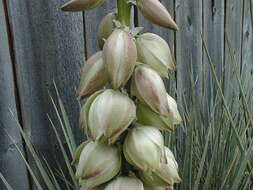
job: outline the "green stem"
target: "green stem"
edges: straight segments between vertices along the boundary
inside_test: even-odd
[[[117,0],[117,4],[118,12],[117,18],[121,23],[124,26],[130,26],[131,24],[131,4],[127,2],[129,1],[127,0]]]

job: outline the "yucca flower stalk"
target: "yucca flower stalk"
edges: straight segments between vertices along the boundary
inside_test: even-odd
[[[76,177],[79,181],[80,190],[93,190],[97,189],[106,190],[119,190],[123,188],[129,189],[144,190],[145,185],[148,189],[173,189],[173,185],[180,182],[177,163],[173,154],[164,144],[163,130],[172,131],[182,120],[178,110],[176,101],[167,93],[162,77],[168,77],[168,69],[174,70],[176,66],[168,45],[160,36],[151,33],[141,34],[132,31],[137,31],[131,20],[131,10],[134,3],[127,0],[117,0],[117,13],[109,13],[102,21],[99,27],[98,41],[102,50],[90,57],[84,67],[82,72],[80,85],[76,94],[78,99],[89,97],[81,109],[80,118],[80,126],[87,135],[89,139],[78,147],[73,157],[76,168]],[[136,0],[136,5],[146,18],[155,24],[176,30],[178,27],[164,6],[157,0],[146,1],[142,0]],[[106,0],[72,0],[61,7],[65,11],[83,11],[94,8],[102,4]],[[106,84],[109,89],[103,89]]]

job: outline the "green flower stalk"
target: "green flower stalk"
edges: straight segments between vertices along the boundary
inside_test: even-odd
[[[175,183],[179,183],[181,179],[178,174],[178,166],[174,155],[164,144],[164,139],[161,131],[168,131],[172,132],[177,124],[181,123],[182,119],[178,110],[176,101],[167,92],[162,77],[168,77],[168,70],[175,70],[176,65],[167,42],[157,35],[150,33],[138,34],[139,29],[134,27],[131,18],[131,12],[134,2],[127,0],[117,0],[117,11],[106,15],[100,24],[98,34],[99,45],[102,50],[96,53],[88,59],[83,69],[79,87],[76,93],[78,99],[88,97],[81,109],[80,116],[80,127],[86,134],[89,140],[82,143],[77,149],[73,157],[73,163],[76,168],[76,177],[79,181],[80,190],[119,190],[123,189],[140,190],[173,190]],[[136,0],[136,5],[142,14],[153,23],[168,28],[178,30],[177,26],[164,6],[157,0]],[[103,4],[107,0],[72,0],[61,7],[66,11],[82,11],[94,8]],[[105,85],[108,89],[102,89]]]

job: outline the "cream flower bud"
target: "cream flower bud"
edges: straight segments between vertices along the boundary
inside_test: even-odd
[[[113,89],[118,88],[119,88],[125,85],[131,76],[133,72],[137,58],[137,51],[135,43],[133,37],[128,33],[120,29],[116,29],[110,36],[107,40],[104,46],[103,50],[104,58],[106,63],[109,76],[110,83]]]
[[[123,147],[124,155],[126,159],[130,164],[143,171],[151,171],[160,167],[161,160],[164,158],[164,142],[163,137],[160,131],[157,129],[153,127],[147,126],[137,126],[139,127],[134,127],[128,134],[125,140]]]
[[[157,186],[165,187],[171,189],[173,189],[173,185],[176,183],[180,183],[181,182],[181,178],[179,177],[178,170],[178,165],[173,154],[170,150],[169,148],[165,147],[166,162],[161,163],[161,167],[155,170],[150,173],[144,172],[140,172],[139,174],[141,178],[145,183],[150,185]]]
[[[164,187],[158,186],[153,186],[148,184],[144,184],[144,186],[145,190],[169,190]]]
[[[128,127],[136,118],[136,108],[134,102],[127,96],[120,92],[109,89],[103,92],[99,92],[93,96],[88,100],[83,109],[81,118],[84,118],[81,120],[86,129],[88,127],[88,134],[90,134],[93,140],[108,141],[109,144],[113,144],[118,138]]]
[[[172,29],[174,30],[178,30],[178,26],[177,25],[167,10],[162,3],[161,3],[157,0],[136,0],[137,4],[137,6],[142,13],[144,17],[145,17],[151,22],[155,24],[163,27]]]
[[[159,114],[155,112],[146,104],[142,102],[140,102],[137,106],[137,122],[142,124],[144,125],[148,125],[152,126],[157,127],[162,130],[170,131],[174,130],[174,126],[171,120],[167,119],[166,117],[162,116]]]
[[[167,94],[165,86],[162,79],[161,78],[157,72],[147,66],[142,65],[137,66],[134,73],[134,78],[132,82],[132,94],[142,101],[143,101],[148,105],[149,105],[152,110],[164,116],[168,116],[169,114],[169,108],[167,102]]]
[[[113,12],[114,13],[110,13],[105,16],[102,20],[99,26],[98,31],[98,35],[99,47],[102,49],[104,45],[105,40],[109,39],[108,38],[112,33],[115,28],[113,20],[117,19],[116,18],[116,14]]]
[[[120,170],[121,166],[121,158],[120,151],[116,147],[103,144],[96,142],[90,142],[84,145],[82,144],[78,151],[80,155],[80,158],[75,158],[77,163],[76,178],[78,179],[82,179],[82,183],[81,190],[89,190],[110,180],[117,175]]]
[[[105,190],[121,190],[125,189],[134,190],[144,190],[144,188],[142,182],[138,179],[134,177],[119,177],[109,183],[105,188]]]
[[[141,35],[137,38],[137,40],[138,60],[139,61],[148,65],[153,69],[159,73],[162,77],[168,77],[168,69],[174,70],[175,68],[175,63],[173,57],[172,57],[170,49],[166,41],[159,36],[155,34],[149,33],[145,33]]]
[[[80,84],[76,94],[77,98],[80,99],[85,96],[89,95],[98,90],[102,88],[108,81],[108,76],[104,61],[103,60],[102,51],[98,52],[89,58],[84,66],[81,76]]]
[[[91,105],[98,95],[99,95],[105,91],[106,90],[102,90],[98,91],[91,95],[87,100],[85,104],[82,108],[80,112],[79,124],[81,129],[83,129],[86,134],[86,135],[91,136],[91,135],[88,128],[88,124],[89,110]]]
[[[169,110],[169,117],[167,119],[171,121],[172,121],[172,122],[174,125],[179,124],[182,122],[182,119],[178,110],[177,104],[175,100],[176,99],[173,99],[168,93],[167,95],[168,104]]]
[[[137,106],[137,119],[138,123],[140,123],[144,125],[149,125],[158,127],[159,129],[169,131],[174,130],[174,125],[179,124],[183,121],[182,120],[181,117],[177,108],[177,104],[175,100],[170,96],[167,94],[168,105],[169,111],[169,115],[165,117],[153,111],[149,106],[142,102],[139,102]]]
[[[92,9],[103,4],[106,1],[104,0],[70,0],[70,1],[64,4],[61,8],[63,11],[83,11],[87,10]]]

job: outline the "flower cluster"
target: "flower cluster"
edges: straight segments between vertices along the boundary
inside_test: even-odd
[[[80,180],[80,190],[119,190],[123,189],[140,190],[163,190],[173,189],[173,185],[181,181],[178,172],[178,166],[174,156],[170,149],[164,145],[162,130],[170,131],[174,130],[175,125],[180,123],[182,119],[177,108],[177,102],[167,93],[162,77],[168,78],[168,70],[175,70],[175,63],[167,42],[157,35],[152,33],[134,34],[130,29],[117,24],[117,13],[109,13],[102,21],[99,28],[99,43],[101,50],[88,59],[82,71],[80,85],[76,94],[78,99],[88,97],[80,112],[80,126],[90,138],[79,146],[74,155],[73,163],[76,167],[76,178]],[[176,30],[177,26],[164,6],[157,0],[136,0],[135,4],[143,15],[154,24]],[[106,1],[104,0],[72,0],[61,7],[66,11],[82,11],[97,7]]]

